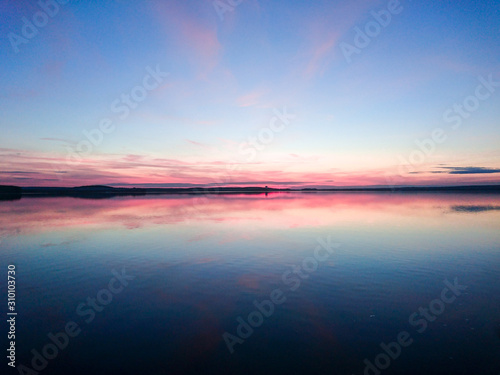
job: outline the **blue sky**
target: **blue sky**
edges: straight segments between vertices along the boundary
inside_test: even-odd
[[[66,2],[42,1],[43,7],[35,1],[0,2],[0,78],[2,82],[0,89],[0,182],[25,186],[39,185],[68,186],[96,183],[119,184],[157,183],[174,184],[233,184],[243,182],[272,181],[279,185],[296,182],[298,186],[323,185],[446,184],[499,182],[500,170],[499,130],[500,72],[500,4],[495,1],[451,1],[447,2],[377,1],[211,1],[138,1]],[[457,129],[442,117],[451,109],[455,115],[456,105],[466,106]],[[367,47],[358,48],[355,39],[358,31],[374,32]],[[133,98],[126,116],[113,109],[113,102],[123,106],[124,95]],[[103,120],[110,119],[112,130],[105,134],[98,126]],[[42,24],[31,38],[25,22]],[[342,50],[348,44],[360,52],[346,57]],[[453,174],[451,168],[469,168],[476,173]],[[377,26],[373,11],[387,21],[385,27]],[[443,129],[439,142],[431,139],[434,130]],[[416,146],[418,142],[428,145],[427,152]],[[145,89],[144,81],[154,84],[155,88]],[[289,113],[284,122],[276,113]],[[94,134],[93,142],[84,134]],[[157,81],[149,76],[155,70]]]

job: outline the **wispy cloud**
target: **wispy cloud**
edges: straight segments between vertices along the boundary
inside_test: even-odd
[[[186,141],[196,146],[204,148],[210,148],[212,147],[208,145],[203,143],[187,139],[186,140]]]
[[[308,32],[309,47],[307,50],[308,59],[304,71],[305,78],[313,78],[318,75],[322,75],[335,59],[344,57],[340,53],[339,45],[348,32],[355,26],[357,22],[368,14],[368,11],[378,4],[378,1],[371,1],[363,0],[361,1],[352,1],[341,4],[337,3],[330,3],[326,9],[321,9],[315,16],[311,18],[309,27],[307,28]]]
[[[253,106],[259,104],[261,99],[268,91],[267,89],[262,88],[258,88],[237,98],[236,101],[239,107],[246,107]]]
[[[0,171],[0,174],[15,174],[13,175],[22,174],[39,174],[41,173],[30,171]]]
[[[61,142],[69,144],[75,144],[78,143],[70,140],[69,140],[61,138],[49,137],[43,137],[39,140],[50,141]]]
[[[477,213],[491,211],[495,211],[500,210],[500,206],[482,205],[461,205],[459,206],[452,206],[451,209],[456,212],[473,213]]]
[[[441,168],[446,170],[442,171],[434,171],[430,173],[437,173],[458,174],[462,175],[469,174],[489,174],[500,173],[500,169],[495,168],[475,167],[443,167]]]
[[[219,61],[222,46],[217,37],[217,28],[215,23],[208,22],[207,19],[198,16],[194,13],[189,11],[189,6],[183,2],[155,2],[152,8],[153,14],[159,21],[166,31],[166,35],[175,35],[179,47],[178,52],[185,52],[190,63],[198,68],[200,76],[203,78],[216,67]]]

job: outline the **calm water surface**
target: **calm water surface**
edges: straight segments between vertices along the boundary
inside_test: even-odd
[[[80,330],[39,374],[364,374],[500,374],[500,196],[483,194],[367,194],[363,193],[317,194],[283,194],[218,196],[207,199],[191,196],[120,197],[111,199],[33,198],[0,202],[0,262],[5,276],[0,282],[5,302],[7,264],[16,264],[17,290],[16,363],[32,368],[33,349],[40,354],[50,341],[48,334],[63,331],[67,322],[75,322]],[[393,349],[393,359],[380,346],[396,341],[402,333],[408,346]],[[468,286],[453,293],[443,281]],[[131,276],[120,284],[113,271]],[[276,303],[266,302],[273,295]]]

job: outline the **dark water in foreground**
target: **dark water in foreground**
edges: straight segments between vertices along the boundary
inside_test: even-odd
[[[33,353],[41,353],[53,359],[36,358],[41,374],[364,374],[500,374],[500,196],[482,194],[283,194],[219,196],[205,200],[194,197],[168,196],[97,200],[68,198],[34,198],[0,203],[0,252],[3,324],[5,325],[7,264],[16,265],[16,364],[32,368]],[[1,373],[20,373],[5,364],[9,361],[4,356]],[[50,332],[59,338],[61,348],[51,345]],[[68,326],[74,337],[58,334]],[[3,333],[2,348],[5,354],[8,341]]]

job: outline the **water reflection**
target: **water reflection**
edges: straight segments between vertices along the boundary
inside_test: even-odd
[[[0,260],[2,264],[15,263],[19,270],[19,307],[23,312],[23,324],[19,328],[18,360],[29,364],[32,348],[41,348],[50,333],[72,318],[82,324],[83,334],[72,341],[65,354],[52,361],[48,374],[71,373],[75,366],[87,373],[181,373],[267,373],[288,374],[321,373],[363,374],[364,358],[373,359],[380,351],[380,342],[394,339],[401,330],[410,330],[416,342],[384,373],[491,373],[498,364],[499,293],[500,251],[500,196],[487,194],[295,193],[271,193],[258,195],[198,196],[161,196],[119,197],[103,200],[68,198],[30,198],[0,202]],[[254,301],[266,300],[275,288],[282,288],[287,298],[254,334],[231,355],[222,336],[225,331],[235,333],[238,317],[247,317],[255,308]],[[88,326],[75,314],[76,306],[108,284],[112,270],[124,267],[137,278]],[[428,306],[443,289],[443,280],[456,278],[470,288],[419,336],[408,323],[408,317],[422,306]],[[313,255],[318,238],[329,237],[342,245],[303,280],[297,291],[291,291],[281,276]]]
[[[500,206],[496,206],[486,205],[482,206],[478,205],[469,205],[465,206],[461,205],[463,206],[452,206],[452,210],[458,212],[481,213],[479,212],[482,212],[500,210]]]
[[[203,197],[179,195],[175,196],[118,197],[104,200],[83,199],[66,197],[36,198],[25,198],[21,200],[0,202],[0,227],[5,235],[38,232],[59,228],[120,228],[133,229],[155,225],[170,225],[195,222],[209,222],[228,223],[240,227],[246,225],[269,228],[286,228],[369,223],[381,226],[398,218],[400,225],[418,219],[424,222],[428,219],[439,218],[444,214],[451,215],[459,213],[496,211],[500,209],[500,197],[496,195],[478,194],[440,194],[340,193],[334,194],[272,193],[267,195],[240,195]],[[474,220],[482,220],[479,216]],[[489,219],[484,217],[485,223]]]

